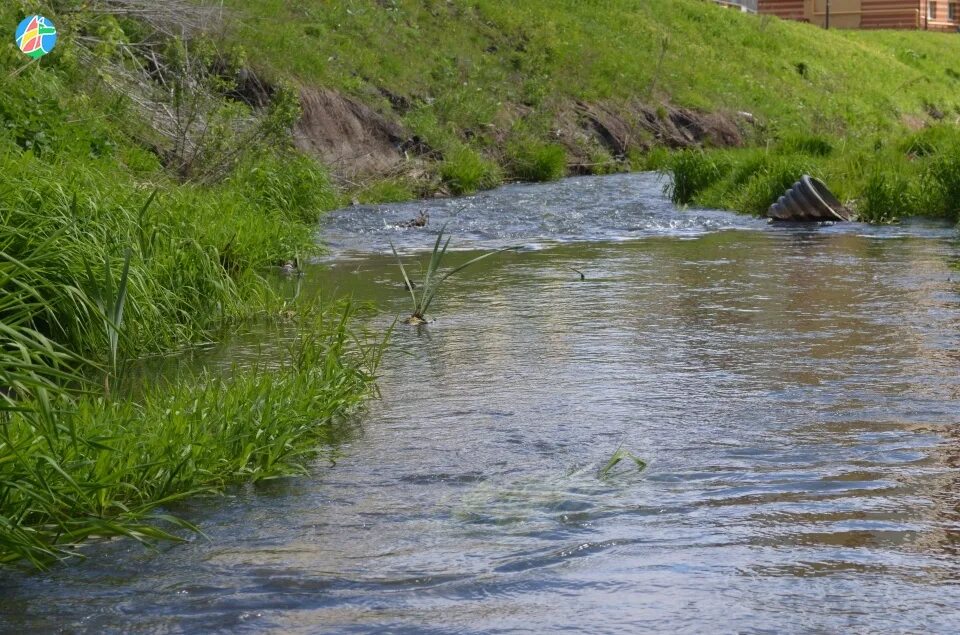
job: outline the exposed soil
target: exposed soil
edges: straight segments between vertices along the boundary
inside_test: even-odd
[[[749,128],[759,125],[751,116],[706,113],[666,105],[655,107],[639,103],[613,105],[578,101],[560,110],[555,119],[554,138],[567,149],[570,159],[569,172],[576,174],[595,172],[598,150],[603,150],[615,161],[623,161],[630,150],[645,151],[657,146],[673,148],[742,146]],[[402,164],[415,155],[437,160],[443,158],[419,138],[412,136],[395,120],[355,100],[328,89],[306,88],[301,91],[303,115],[293,132],[296,146],[319,158],[337,174],[349,178],[357,176],[376,177],[406,171]],[[493,137],[505,140],[513,120],[524,116],[523,109],[512,109],[505,104],[503,114],[494,124]],[[406,97],[390,94],[389,101],[399,115],[410,106]]]
[[[331,90],[306,88],[301,91],[303,115],[294,129],[294,140],[297,147],[316,156],[340,175],[374,174],[391,172],[404,158],[404,148],[412,142],[401,126],[359,102]]]
[[[638,103],[618,107],[597,103],[577,102],[558,116],[558,137],[573,158],[575,169],[578,161],[589,161],[589,155],[585,155],[593,144],[599,144],[615,159],[624,159],[629,150],[645,151],[657,146],[680,148],[704,146],[715,147],[738,147],[744,145],[745,128],[754,124],[744,118],[668,106],[653,107]]]

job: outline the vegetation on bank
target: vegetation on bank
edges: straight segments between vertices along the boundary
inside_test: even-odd
[[[349,329],[353,308],[343,303],[313,311],[279,365],[238,369],[229,378],[213,372],[186,375],[149,387],[135,400],[92,395],[79,399],[54,389],[35,391],[35,398],[0,413],[0,563],[26,559],[39,566],[74,552],[77,543],[89,537],[126,536],[141,540],[174,539],[169,529],[191,526],[159,509],[191,495],[216,493],[228,484],[302,473],[319,446],[336,444],[334,423],[367,397],[382,347],[357,345]]]
[[[924,128],[947,129],[960,117],[960,38],[950,33],[822,30],[810,25],[722,9],[702,0],[612,0],[599,5],[571,0],[530,0],[525,2],[412,0],[326,2],[310,0],[293,4],[279,0],[227,0],[225,5],[239,18],[230,36],[244,45],[260,66],[278,70],[299,83],[334,88],[391,117],[435,151],[430,158],[411,162],[411,173],[435,170],[436,180],[425,186],[391,173],[390,199],[398,196],[397,182],[410,194],[441,186],[456,194],[491,186],[503,179],[549,180],[561,174],[661,167],[655,126],[633,126],[648,113],[665,120],[669,108],[682,107],[720,116],[737,124],[750,151],[709,153],[713,163],[738,166],[727,180],[738,183],[699,200],[745,211],[759,211],[784,181],[794,182],[800,169],[826,175],[830,185],[852,199],[871,200],[860,212],[864,218],[879,219],[927,210],[921,203],[877,209],[887,185],[902,177],[919,189],[910,153],[895,153]],[[632,129],[623,149],[591,131],[579,105],[596,104]],[[872,174],[885,171],[886,159],[894,159],[882,185]],[[264,24],[282,24],[284,28],[263,28]]]
[[[943,217],[954,222],[960,221],[960,130],[953,124],[937,123],[917,132],[886,139],[876,138],[872,145],[859,145],[852,148],[836,149],[826,139],[815,137],[798,138],[766,148],[705,151],[685,150],[666,159],[662,168],[673,176],[666,191],[676,203],[737,210],[762,215],[770,205],[803,174],[809,173],[829,183],[861,220],[869,222],[892,222],[907,216]]]
[[[38,62],[30,62],[7,37],[0,46],[0,563],[26,559],[40,566],[74,551],[75,544],[90,536],[126,535],[141,539],[164,538],[177,523],[160,508],[190,494],[216,491],[230,483],[298,472],[337,421],[369,395],[380,352],[354,336],[350,306],[287,305],[269,281],[272,267],[316,252],[314,232],[319,213],[336,205],[339,197],[321,165],[293,150],[289,128],[299,115],[295,95],[280,84],[268,104],[250,104],[238,94],[243,51],[223,49],[200,34],[176,38],[164,20],[186,18],[146,2],[131,20],[122,10],[126,3],[82,3],[66,0],[50,3],[6,3],[0,7],[0,24],[16,25],[25,13],[41,10],[61,29],[57,48]],[[228,378],[213,372],[182,376],[147,387],[129,369],[143,355],[166,354],[216,338],[228,328],[250,319],[278,320],[292,312],[300,316],[299,342],[279,368],[237,368]]]

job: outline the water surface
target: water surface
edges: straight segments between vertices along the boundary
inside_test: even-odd
[[[90,548],[92,560],[37,575],[0,574],[0,629],[18,632],[62,629],[69,632],[523,632],[954,633],[960,609],[960,302],[955,263],[960,252],[954,228],[928,221],[883,228],[856,225],[785,228],[722,212],[674,210],[653,175],[622,175],[507,188],[466,199],[342,210],[329,218],[322,232],[333,252],[309,271],[302,285],[352,292],[396,315],[408,306],[388,244],[393,240],[414,269],[445,222],[458,248],[524,246],[479,265],[451,283],[435,305],[435,322],[424,328],[398,328],[383,367],[382,395],[359,421],[344,424],[335,465],[319,459],[309,477],[243,488],[224,498],[196,501],[182,511],[208,534],[151,551],[122,540]],[[643,473],[622,464],[605,478],[596,471],[620,445],[650,462]],[[427,230],[397,230],[391,225],[415,216],[422,207],[432,216]],[[257,349],[255,341],[235,343],[215,358],[242,359]]]

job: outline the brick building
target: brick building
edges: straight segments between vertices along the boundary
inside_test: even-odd
[[[956,32],[960,26],[960,0],[830,0],[830,28],[863,28],[918,29]],[[772,14],[787,19],[799,20],[825,26],[827,13],[827,0],[753,0],[734,2],[764,14]]]

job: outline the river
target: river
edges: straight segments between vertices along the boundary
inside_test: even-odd
[[[40,573],[0,573],[0,629],[11,632],[492,633],[496,632],[673,633],[956,633],[960,606],[960,242],[953,226],[926,220],[879,228],[858,224],[788,228],[720,211],[676,210],[663,197],[655,174],[577,178],[547,185],[513,185],[473,197],[341,210],[329,216],[319,234],[332,250],[302,278],[303,291],[349,292],[382,308],[377,329],[410,308],[388,243],[393,240],[414,272],[445,222],[459,263],[484,248],[518,245],[522,249],[488,259],[448,282],[432,309],[435,322],[420,328],[398,325],[382,368],[381,395],[358,420],[343,424],[335,458],[318,460],[309,476],[241,488],[224,497],[193,501],[181,511],[206,533],[150,551],[125,539],[88,547],[92,558]],[[598,470],[619,447],[646,460],[645,471],[625,461],[603,476]],[[255,336],[225,346],[215,359],[242,359],[258,348]],[[427,230],[391,228],[422,209],[431,215]]]

